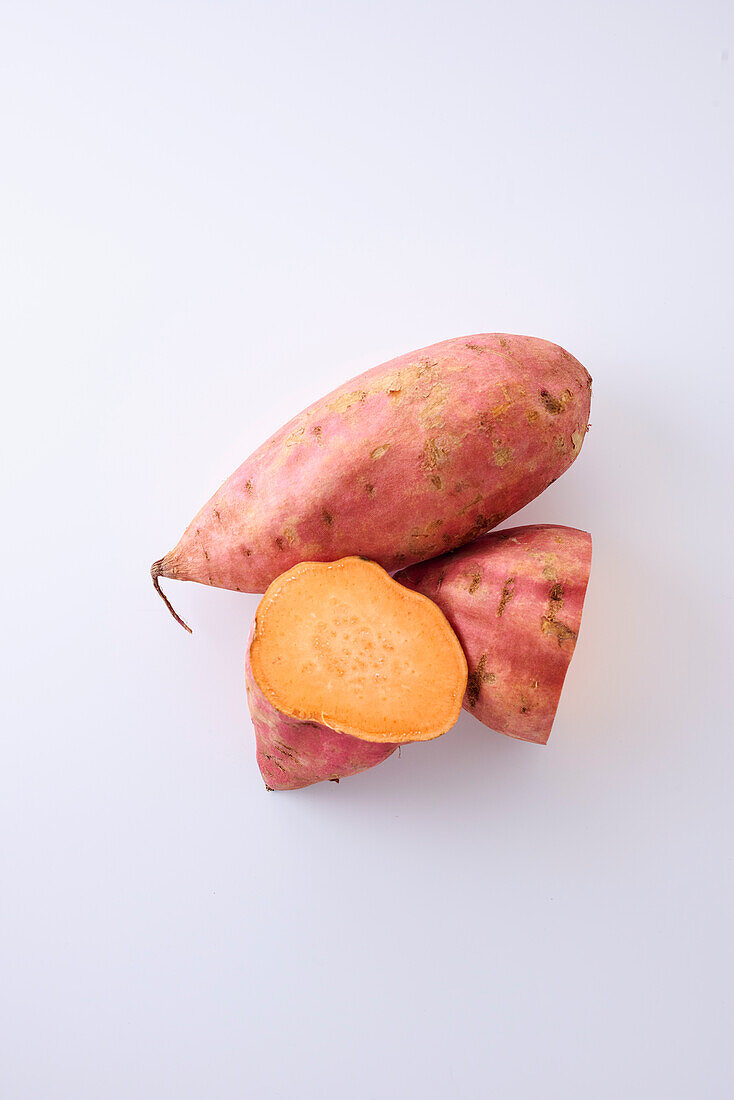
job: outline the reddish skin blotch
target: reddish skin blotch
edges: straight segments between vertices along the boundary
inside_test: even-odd
[[[578,635],[591,562],[591,536],[586,532],[562,526],[540,525],[508,529],[487,535],[459,550],[412,567],[397,574],[395,579],[432,599],[441,608],[457,634],[468,660],[469,678],[463,706],[488,727],[515,738],[544,744],[548,741],[566,675]]]

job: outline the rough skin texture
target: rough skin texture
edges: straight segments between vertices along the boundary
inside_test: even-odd
[[[316,723],[301,721],[282,714],[264,697],[253,676],[249,656],[252,633],[248,644],[245,670],[248,702],[256,739],[257,761],[266,786],[269,790],[294,790],[325,780],[337,781],[377,765],[389,757],[397,749],[398,745],[366,742]]]
[[[153,576],[190,580],[246,592],[263,592],[273,579],[298,562],[335,560],[353,554],[363,555],[392,571],[466,544],[525,506],[565,471],[579,453],[589,422],[591,379],[584,367],[563,348],[532,337],[492,334],[454,338],[403,356],[355,378],[302,412],[266,442],[230,477],[194,519],[175,549],[153,567]]]
[[[467,547],[398,573],[395,579],[434,600],[443,611],[456,632],[467,656],[469,675],[464,707],[490,728],[522,740],[546,743],[550,734],[565,677],[577,639],[591,563],[591,536],[585,532],[561,526],[540,525],[514,528],[487,535]]]

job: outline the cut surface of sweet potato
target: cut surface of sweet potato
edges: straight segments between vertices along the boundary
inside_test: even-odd
[[[429,599],[398,584],[379,565],[355,556],[328,563],[303,562],[273,581],[258,607],[250,655],[253,676],[267,700],[282,713],[305,721],[314,721],[366,741],[398,743],[429,740],[446,732],[458,719],[467,682],[467,664],[461,645],[444,615]]]

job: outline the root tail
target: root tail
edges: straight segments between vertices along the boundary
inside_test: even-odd
[[[161,588],[159,577],[167,575],[164,568],[165,558],[157,561],[151,566],[151,575],[155,589],[165,604],[173,618],[188,632],[192,633],[191,629],[187,624],[177,613],[169,600]]]

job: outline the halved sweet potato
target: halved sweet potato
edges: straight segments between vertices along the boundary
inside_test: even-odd
[[[268,702],[254,679],[250,662],[249,643],[245,669],[248,702],[256,739],[257,762],[267,790],[292,790],[302,788],[324,780],[338,781],[373,767],[385,760],[396,751],[398,746],[388,743],[369,742],[331,729],[318,722],[303,721],[283,714]]]
[[[511,528],[484,536],[460,550],[414,566],[397,574],[395,579],[432,599],[444,612],[462,644],[470,670],[464,706],[489,728],[522,740],[547,743],[577,638],[591,565],[591,536],[584,531],[552,524]]]
[[[460,644],[444,615],[431,600],[399,585],[377,564],[354,556],[329,563],[302,562],[271,583],[258,609],[248,656],[254,681],[266,701],[283,716],[307,723],[314,723],[363,741],[396,744],[434,739],[447,731],[457,721],[467,681],[467,663]]]

